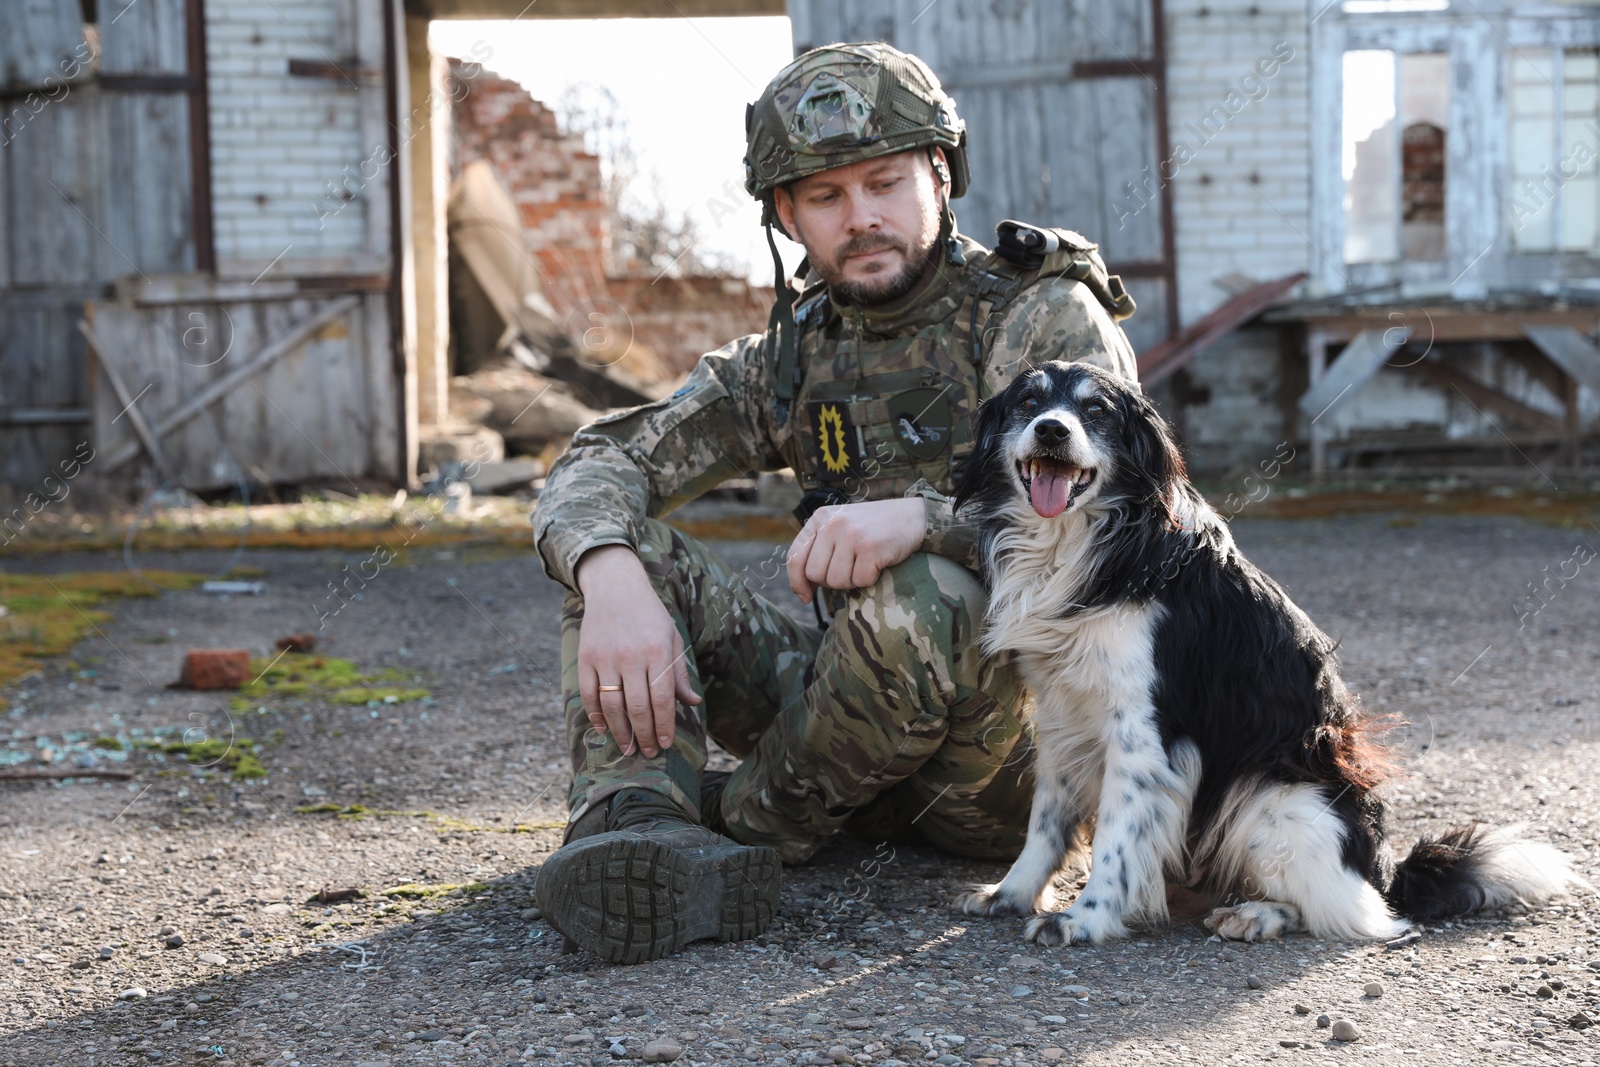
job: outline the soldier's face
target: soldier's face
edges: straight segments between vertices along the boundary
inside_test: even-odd
[[[939,232],[941,184],[924,149],[913,149],[893,155],[843,166],[804,178],[776,191],[776,207],[785,229],[801,241],[815,270],[846,302],[868,306],[892,301],[912,289],[928,267]]]

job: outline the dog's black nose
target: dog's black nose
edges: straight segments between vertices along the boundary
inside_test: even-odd
[[[1054,419],[1044,419],[1035,423],[1033,428],[1035,436],[1041,444],[1049,446],[1059,445],[1065,442],[1070,432],[1069,427],[1061,421]]]

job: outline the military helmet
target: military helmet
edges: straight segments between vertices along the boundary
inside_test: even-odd
[[[968,183],[965,125],[934,74],[923,61],[882,42],[831,44],[805,52],[779,72],[756,102],[747,107],[746,189],[765,204],[770,222],[773,189],[824,170],[923,146],[944,148],[950,171],[950,197],[961,197]]]

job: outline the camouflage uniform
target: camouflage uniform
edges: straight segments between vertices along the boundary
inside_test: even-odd
[[[737,842],[775,846],[787,862],[804,861],[841,827],[886,837],[917,836],[961,855],[1011,857],[1023,844],[1031,795],[1029,745],[1017,679],[1007,661],[981,657],[976,640],[984,608],[973,530],[951,513],[952,468],[971,448],[971,419],[979,401],[1005,386],[1030,360],[1068,358],[1095,363],[1133,380],[1135,357],[1108,307],[1131,310],[1089,244],[1065,234],[1062,249],[1037,269],[1025,271],[953,232],[938,269],[891,307],[841,306],[821,287],[806,291],[796,310],[799,380],[781,388],[779,347],[754,334],[705,356],[682,388],[662,401],[603,418],[581,431],[551,471],[533,519],[545,571],[569,589],[563,620],[563,684],[575,775],[571,796],[573,822],[605,796],[638,786],[660,791],[697,816],[708,735],[743,761],[723,794],[721,815]],[[728,478],[786,467],[793,468],[804,488],[834,488],[851,501],[919,495],[926,501],[927,527],[920,550],[865,589],[823,593],[833,621],[825,632],[808,626],[761,597],[704,546],[657,520]],[[636,550],[685,643],[692,682],[705,699],[699,709],[679,705],[674,746],[654,759],[623,755],[610,734],[592,730],[578,692],[577,649],[583,607],[573,572],[584,552],[616,543]]]

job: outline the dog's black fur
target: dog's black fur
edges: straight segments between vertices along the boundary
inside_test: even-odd
[[[1205,873],[1228,827],[1216,825],[1243,791],[1300,783],[1318,788],[1328,804],[1328,848],[1338,850],[1339,864],[1376,889],[1395,913],[1423,921],[1563,886],[1569,877],[1545,846],[1537,846],[1544,881],[1503,877],[1509,847],[1468,826],[1419,843],[1397,871],[1386,843],[1386,807],[1376,790],[1392,772],[1387,754],[1373,734],[1380,725],[1342,684],[1335,656],[1336,644],[1297,607],[1280,585],[1243,557],[1225,523],[1189,482],[1173,433],[1149,399],[1114,375],[1085,364],[1049,363],[1025,375],[983,405],[976,420],[974,451],[960,474],[957,504],[979,524],[986,580],[996,586],[1023,581],[1063,593],[1056,602],[1033,603],[1068,635],[1085,632],[1071,624],[1117,612],[1141,612],[1152,621],[1153,664],[1135,664],[1154,678],[1147,709],[1124,709],[1150,717],[1171,768],[1198,754],[1198,770],[1183,831],[1184,863],[1199,884],[1221,900],[1262,895],[1247,884],[1219,884]],[[1064,521],[1093,542],[1079,558],[1084,573],[1070,579],[1037,568],[1022,575],[1013,563],[1022,541],[1064,536]],[[1028,456],[1058,461],[1077,476],[1092,468],[1092,482],[1073,489],[1066,511],[1051,517],[1029,504]],[[1028,901],[1003,898],[1002,886],[967,899],[968,911],[1031,911]],[[1049,446],[1035,425],[1053,421],[1068,427],[1063,445]],[[1036,687],[1037,715],[1072,716],[1074,707],[1053,707]],[[1317,933],[1318,901],[1290,900]],[[1064,940],[1102,940],[1075,927],[1061,934]],[[1048,657],[1033,656],[1033,673],[1049,677]],[[1029,936],[1055,939],[1036,919]],[[1052,768],[1040,768],[1041,802]],[[1068,827],[1051,828],[1062,842],[1074,837]],[[1087,822],[1096,812],[1078,809],[1072,817]],[[1139,848],[1141,841],[1117,841],[1116,848]],[[1153,788],[1135,777],[1128,789]],[[1208,840],[1213,856],[1195,853]],[[1030,643],[1043,631],[1029,623]],[[1085,890],[1085,908],[1098,904]]]

